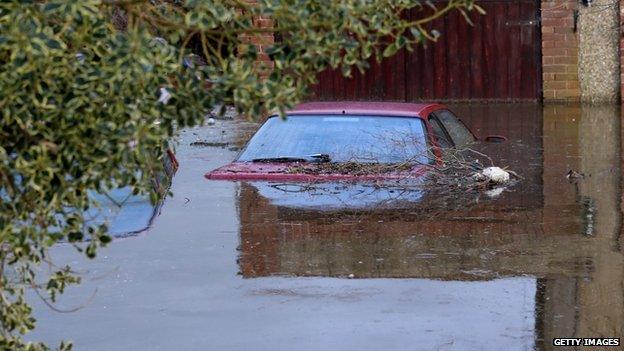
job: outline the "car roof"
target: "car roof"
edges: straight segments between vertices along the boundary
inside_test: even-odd
[[[412,103],[390,102],[308,102],[297,105],[294,109],[287,111],[287,115],[310,115],[314,114],[355,115],[397,116],[424,118],[429,112],[445,107],[437,103]]]

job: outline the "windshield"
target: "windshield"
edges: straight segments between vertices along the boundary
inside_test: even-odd
[[[247,161],[285,157],[296,157],[305,158],[311,155],[328,155],[331,162],[393,163],[429,163],[428,150],[424,123],[420,118],[342,115],[326,116],[290,116],[286,119],[275,117],[269,118],[250,141],[245,149],[239,157],[237,161]]]

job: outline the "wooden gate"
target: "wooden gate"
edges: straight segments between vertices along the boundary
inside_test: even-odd
[[[541,100],[541,41],[539,21],[539,3],[535,0],[479,0],[478,4],[486,10],[486,15],[480,16],[475,13],[471,15],[473,26],[466,22],[461,14],[455,11],[431,23],[429,28],[438,30],[442,35],[436,42],[417,47],[411,52],[404,50],[378,64],[373,59],[370,68],[363,76],[356,70],[351,79],[342,77],[338,70],[325,71],[319,75],[319,84],[313,88],[315,100],[382,100],[405,101],[434,100]],[[412,19],[423,18],[423,12],[414,9],[409,15]]]

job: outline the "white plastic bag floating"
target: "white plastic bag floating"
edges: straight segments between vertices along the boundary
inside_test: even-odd
[[[510,174],[506,171],[502,169],[499,167],[487,167],[481,172],[486,179],[488,179],[493,182],[499,184],[503,184],[509,182],[510,178]]]

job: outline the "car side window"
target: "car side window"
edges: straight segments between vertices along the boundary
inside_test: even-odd
[[[429,117],[429,122],[431,126],[434,136],[438,144],[442,148],[452,148],[454,144],[450,141],[448,136],[439,120],[435,117]]]
[[[475,137],[468,129],[454,114],[447,110],[442,110],[434,112],[435,116],[439,119],[443,126],[450,136],[451,140],[454,142],[455,146],[460,148],[465,147],[476,141],[475,140]]]

